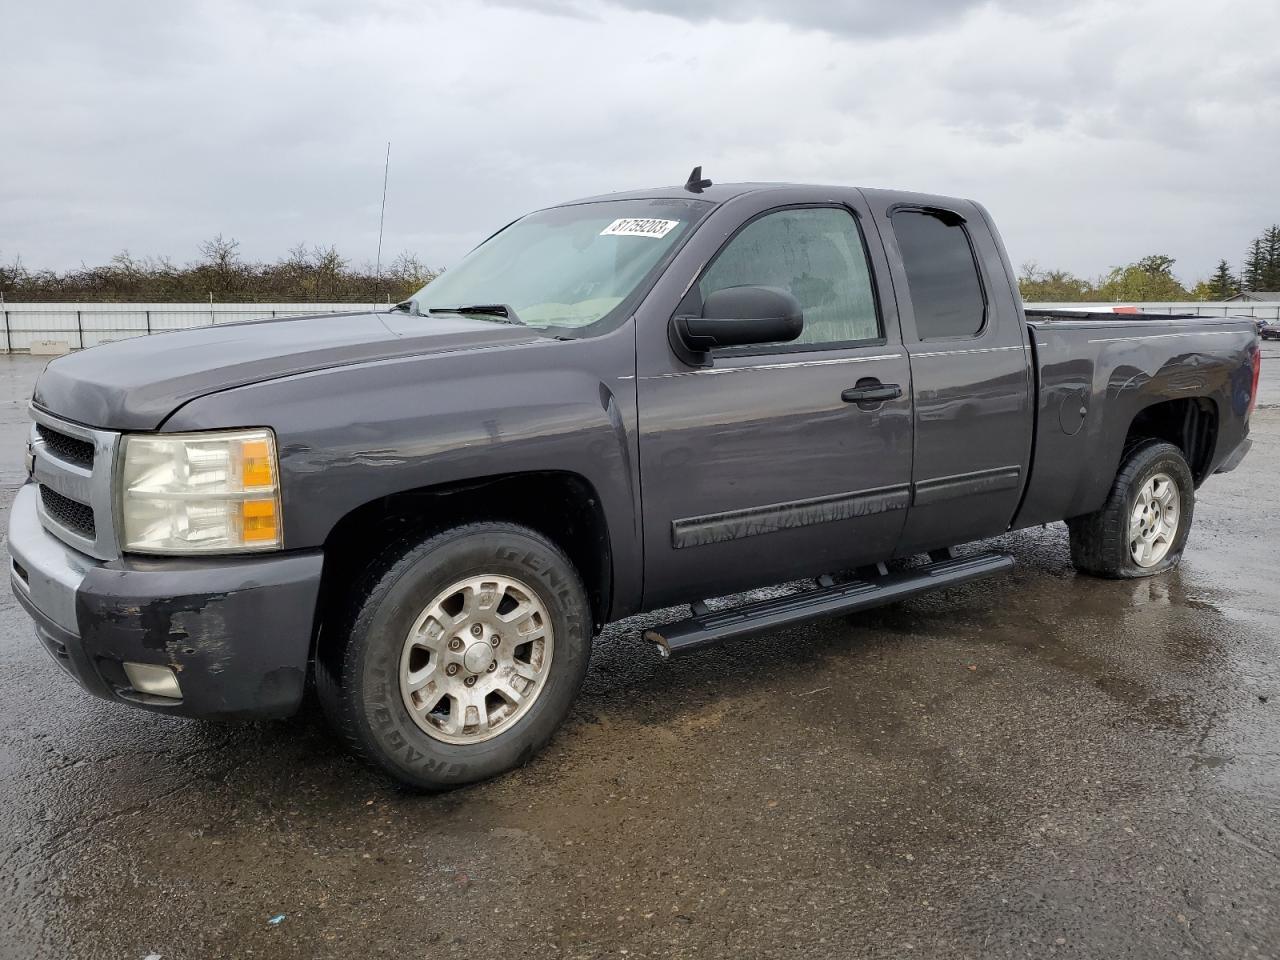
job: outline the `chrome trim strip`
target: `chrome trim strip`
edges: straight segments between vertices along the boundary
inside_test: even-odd
[[[907,508],[911,497],[910,485],[900,484],[865,490],[747,508],[672,521],[672,547],[678,549],[751,537],[811,525],[873,515]]]
[[[113,479],[120,436],[118,432],[94,429],[54,416],[32,405],[28,408],[32,419],[45,427],[91,443],[94,447],[94,462],[92,471],[68,462],[54,455],[32,427],[31,448],[33,456],[33,476],[40,483],[73,500],[91,507],[94,514],[95,537],[91,540],[63,526],[46,512],[37,494],[36,511],[44,528],[51,534],[77,550],[101,560],[115,559],[119,554],[114,518]]]
[[[822,366],[827,365],[869,362],[879,360],[902,359],[902,353],[880,355],[787,362],[782,362],[749,366],[698,369],[647,376],[640,379],[650,380],[702,375],[710,375]]]
[[[963,349],[959,350],[910,353],[911,359],[942,356],[950,356],[962,354],[978,354],[1016,350],[1022,351],[1026,348],[1020,344],[996,347]]]
[[[1079,319],[1056,316],[1048,316],[1036,315],[1036,311],[1032,311],[1026,322],[1035,327],[1109,329],[1139,326],[1165,328],[1171,326],[1185,324],[1190,318],[1182,316],[1172,316],[1161,314],[1108,314],[1106,319],[1095,319],[1083,314]],[[1224,326],[1230,323],[1253,319],[1249,316],[1227,315],[1211,315],[1194,317],[1196,325],[1213,326]]]
[[[1123,342],[1147,341],[1159,339],[1182,338],[1204,336],[1238,336],[1241,332],[1237,330],[1218,330],[1214,331],[1200,331],[1165,334],[1150,334],[1137,336],[1095,339],[1087,341],[1091,344]]]

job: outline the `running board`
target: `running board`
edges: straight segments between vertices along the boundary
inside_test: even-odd
[[[944,587],[956,585],[1010,570],[1014,559],[1008,554],[992,552],[936,561],[926,566],[833,585],[828,578],[821,578],[817,589],[777,598],[759,601],[720,611],[711,611],[702,603],[692,605],[694,617],[645,631],[644,639],[656,645],[660,656],[667,658],[718,643],[726,639],[758,633],[829,615],[845,613],[871,608]]]

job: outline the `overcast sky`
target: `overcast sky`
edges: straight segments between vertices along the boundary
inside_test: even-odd
[[[448,266],[491,230],[524,211],[586,194],[682,182],[695,162],[713,179],[827,182],[958,194],[985,202],[1000,225],[1015,265],[1031,260],[1090,276],[1152,252],[1172,255],[1185,282],[1205,276],[1223,255],[1237,265],[1250,238],[1280,218],[1280,9],[1276,0],[1127,0],[1123,3],[933,0],[506,0],[492,3],[420,0],[274,0],[270,3],[98,0],[0,0],[0,258],[43,268],[103,262],[120,250],[194,260],[199,242],[217,233],[236,238],[250,258],[274,259],[296,243],[333,244],[357,263],[375,258],[385,141],[393,141],[383,258],[411,249],[432,266]]]

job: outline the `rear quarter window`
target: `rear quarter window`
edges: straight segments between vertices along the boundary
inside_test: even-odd
[[[922,340],[973,337],[980,333],[985,323],[986,302],[972,246],[962,221],[926,211],[900,210],[892,214],[891,219],[906,274],[918,339]]]

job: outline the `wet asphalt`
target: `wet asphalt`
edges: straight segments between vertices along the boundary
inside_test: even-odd
[[[663,663],[638,639],[643,619],[611,626],[600,639],[578,707],[546,752],[500,780],[434,797],[405,794],[343,753],[313,706],[289,721],[222,726],[135,712],[85,695],[44,654],[7,588],[0,599],[0,958],[407,957],[1280,957],[1280,514],[1275,501],[1280,432],[1280,349],[1268,345],[1252,453],[1236,473],[1214,478],[1202,489],[1182,569],[1154,580],[1109,583],[1074,574],[1062,524],[994,540],[1018,559],[1014,573],[846,619],[820,622]],[[5,509],[21,476],[26,401],[41,361],[0,356],[0,485]]]

